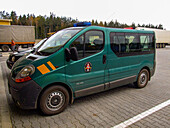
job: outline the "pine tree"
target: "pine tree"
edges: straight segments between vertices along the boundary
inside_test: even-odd
[[[15,11],[12,11],[10,15],[10,17],[12,20],[11,24],[13,25],[17,25],[18,24],[17,21],[17,16]]]
[[[94,21],[93,19],[91,24],[94,25],[95,25]]]
[[[108,26],[106,20],[104,23],[105,28],[106,27]]]
[[[101,20],[100,23],[98,25],[100,26],[104,26],[103,22]]]

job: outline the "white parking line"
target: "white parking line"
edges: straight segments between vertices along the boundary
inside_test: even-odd
[[[150,109],[146,111],[131,118],[111,128],[124,128],[142,119],[159,110],[169,105],[170,105],[170,99],[166,101]]]

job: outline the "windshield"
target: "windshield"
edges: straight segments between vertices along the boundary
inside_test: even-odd
[[[38,53],[48,55],[53,53],[63,46],[68,40],[72,38],[75,34],[81,30],[82,29],[65,29],[60,31],[59,31],[55,34],[50,37],[50,38],[45,41],[43,45],[39,48]]]
[[[43,39],[34,46],[33,49],[35,49],[39,47],[47,38],[45,38]]]

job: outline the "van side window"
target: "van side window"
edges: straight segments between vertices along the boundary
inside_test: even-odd
[[[141,50],[144,51],[150,51],[154,50],[154,42],[153,44],[154,38],[152,34],[140,34],[140,37],[141,47],[142,45]]]
[[[83,58],[84,54],[84,34],[82,35],[73,42],[70,46],[70,49],[72,47],[76,47],[78,52],[78,57],[79,59]]]
[[[111,47],[113,51],[117,54],[119,54],[119,53],[127,50],[123,49],[122,50],[123,46],[121,45],[125,45],[125,37],[124,33],[111,33],[110,36]]]
[[[139,52],[141,47],[140,44],[140,42],[138,34],[134,33],[125,33],[125,38],[127,41],[127,45],[129,49],[128,52]]]
[[[144,54],[153,53],[154,48],[153,35],[151,34],[146,34],[130,33],[116,33],[112,32],[111,34],[110,32],[110,42],[112,51],[119,57],[128,56],[139,55]]]
[[[78,52],[78,55],[79,59],[83,59],[82,58],[90,56],[99,52],[103,49],[104,45],[104,33],[102,31],[94,30],[93,31],[89,31],[85,33],[75,40],[70,46],[71,47],[76,47]]]

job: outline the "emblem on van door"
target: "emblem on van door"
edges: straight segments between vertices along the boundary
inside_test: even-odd
[[[84,67],[85,71],[86,72],[90,72],[92,68],[92,64],[89,62],[87,62]]]

